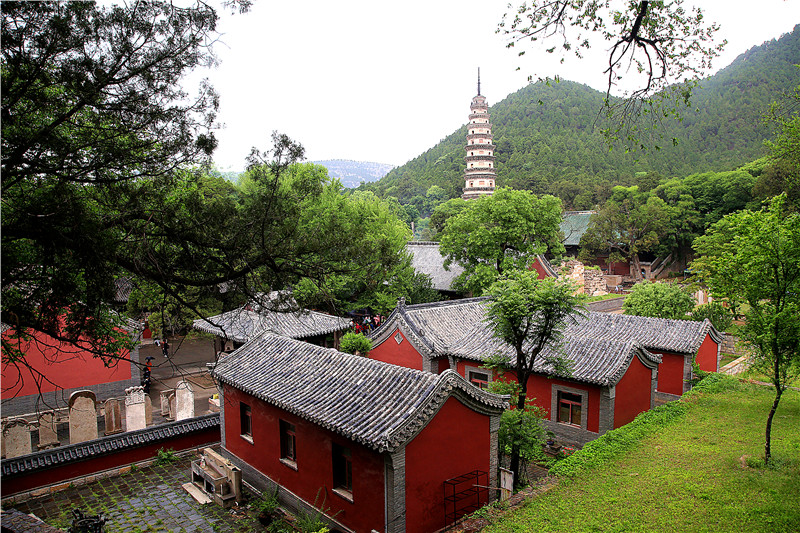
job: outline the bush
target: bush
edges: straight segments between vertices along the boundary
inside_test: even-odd
[[[670,319],[688,319],[687,315],[694,306],[694,300],[692,296],[677,284],[669,283],[644,281],[635,285],[623,303],[625,314]]]
[[[733,317],[730,310],[717,301],[715,301],[698,306],[692,312],[692,320],[701,321],[708,318],[717,330],[726,332],[733,322]]]
[[[352,354],[356,354],[358,351],[358,355],[367,356],[372,347],[372,341],[363,334],[360,333],[348,332],[340,339],[340,351]]]

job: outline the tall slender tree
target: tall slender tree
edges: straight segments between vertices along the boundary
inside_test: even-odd
[[[695,240],[694,247],[700,257],[692,263],[692,269],[709,287],[715,297],[749,304],[744,313],[746,324],[740,337],[754,350],[754,366],[768,375],[775,390],[775,397],[767,417],[764,448],[765,460],[768,464],[772,459],[771,440],[772,424],[783,393],[792,379],[800,374],[800,213],[787,211],[785,194],[774,198],[760,211],[742,211],[728,215],[712,226],[706,234]]]
[[[520,387],[516,408],[523,411],[526,406],[528,381],[540,359],[546,356],[546,362],[556,374],[569,375],[569,369],[559,356],[561,339],[565,328],[581,311],[583,296],[576,293],[574,285],[569,281],[561,281],[550,278],[539,280],[535,271],[513,269],[502,276],[486,291],[489,298],[486,320],[495,337],[513,348],[513,359],[508,361],[503,358],[493,358],[490,366],[510,368]],[[516,479],[520,478],[520,449],[514,444],[511,456],[511,467]]]

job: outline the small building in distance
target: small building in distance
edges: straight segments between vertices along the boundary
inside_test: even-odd
[[[261,308],[258,312],[252,304],[207,318],[194,320],[192,325],[194,329],[214,335],[214,353],[231,352],[265,331],[325,347],[338,348],[340,338],[350,329],[350,321],[343,318],[305,309],[291,310],[272,310]]]
[[[220,388],[223,426],[221,452],[242,470],[244,479],[260,490],[278,490],[280,502],[291,509],[324,509],[329,526],[340,531],[431,532],[498,496],[496,491],[475,491],[475,485],[497,487],[497,434],[500,416],[507,405],[505,398],[475,388],[455,372],[432,374],[339,352],[265,332],[221,360],[212,373]],[[458,492],[458,481],[468,477],[469,494]],[[447,487],[453,487],[453,496],[447,495]]]
[[[432,287],[446,298],[451,299],[463,298],[464,294],[453,289],[453,281],[464,272],[464,268],[454,262],[445,270],[444,263],[445,259],[441,253],[439,243],[431,241],[408,241],[406,248],[411,254],[413,268],[419,273],[427,275],[431,278]]]

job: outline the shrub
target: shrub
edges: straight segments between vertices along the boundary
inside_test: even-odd
[[[178,460],[175,450],[171,448],[169,449],[160,448],[157,452],[157,455],[155,461],[155,465],[167,465],[173,463]]]
[[[677,284],[645,281],[634,286],[630,293],[625,299],[623,306],[626,314],[671,319],[685,319],[694,306],[694,300],[692,296]]]
[[[359,355],[367,356],[372,347],[372,341],[363,334],[360,333],[348,332],[340,339],[340,351],[352,354],[356,354],[357,351]]]
[[[708,318],[717,330],[726,332],[731,325],[733,320],[731,311],[718,302],[714,301],[709,303],[698,306],[692,312],[692,320],[701,321]]]

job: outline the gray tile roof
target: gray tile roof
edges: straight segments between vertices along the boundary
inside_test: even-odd
[[[707,319],[701,322],[689,320],[677,320],[597,312],[590,312],[568,331],[571,336],[592,336],[618,340],[636,340],[648,349],[684,354],[695,354],[709,333],[716,342],[721,342],[722,338],[720,334]]]
[[[559,228],[563,232],[565,239],[563,243],[566,246],[578,246],[581,238],[587,230],[590,221],[591,215],[595,214],[595,211],[567,211],[563,213],[562,221]]]
[[[709,321],[671,320],[588,311],[566,327],[560,347],[545,350],[542,360],[557,355],[563,355],[573,363],[572,379],[605,385],[615,383],[621,376],[621,369],[626,368],[634,354],[649,366],[661,362],[661,356],[650,353],[651,350],[688,354],[695,354],[708,333],[718,342],[722,339]],[[433,357],[450,356],[479,361],[497,352],[513,358],[513,350],[496,339],[485,322],[486,298],[473,298],[454,301],[412,305],[399,305],[381,327],[372,333],[373,343],[378,344],[387,340],[397,327],[401,327],[426,356]],[[540,362],[536,368],[540,373],[552,373]]]
[[[213,413],[193,418],[158,425],[139,430],[132,431],[75,444],[71,444],[10,459],[3,459],[0,469],[3,477],[25,475],[33,472],[87,459],[91,457],[113,454],[176,437],[220,427],[220,413]]]
[[[416,271],[427,275],[431,277],[433,289],[447,291],[451,290],[452,282],[463,272],[463,268],[456,264],[452,264],[447,271],[444,267],[444,258],[441,254],[438,242],[420,241],[412,241],[407,243],[407,249],[412,255],[412,265]]]
[[[241,308],[210,317],[193,321],[193,328],[241,343],[246,342],[263,331],[269,331],[292,338],[298,339],[328,334],[333,332],[347,330],[350,326],[349,321],[342,318],[313,311],[302,310],[291,312],[281,312],[264,310],[260,313],[244,308]]]
[[[449,395],[456,395],[461,401],[475,410],[487,414],[498,414],[506,407],[505,398],[477,389],[453,371],[437,374],[414,370],[340,352],[265,332],[237,350],[221,359],[212,374],[219,381],[378,451],[392,451],[411,439],[436,413]]]

